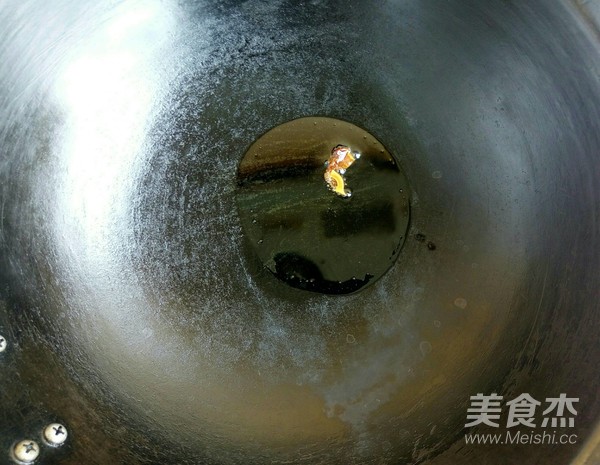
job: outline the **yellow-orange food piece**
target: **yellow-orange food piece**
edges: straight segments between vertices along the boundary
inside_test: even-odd
[[[345,182],[343,175],[348,168],[361,156],[353,153],[348,146],[339,145],[334,147],[328,161],[324,176],[325,181],[330,189],[337,194],[344,197],[348,197],[351,195],[351,191],[345,187]]]

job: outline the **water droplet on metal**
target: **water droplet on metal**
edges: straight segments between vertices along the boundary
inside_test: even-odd
[[[430,343],[427,341],[422,341],[420,344],[420,350],[423,357],[424,357],[430,353],[432,349],[431,343]]]
[[[454,305],[459,308],[464,309],[467,307],[467,300],[461,297],[459,297],[454,300]]]

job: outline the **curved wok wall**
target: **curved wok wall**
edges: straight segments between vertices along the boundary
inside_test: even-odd
[[[399,1],[372,5],[365,2],[182,2],[149,0],[118,5],[36,1],[0,6],[0,192],[3,301],[0,330],[12,344],[2,359],[0,445],[7,450],[18,437],[31,435],[49,419],[64,421],[72,433],[68,446],[45,456],[46,463],[166,463],[508,463],[566,463],[577,455],[598,420],[600,247],[600,59],[591,33],[569,6],[554,2]],[[274,126],[294,118],[313,115],[340,118],[367,129],[397,157],[412,184],[410,233],[394,267],[372,286],[349,296],[316,295],[281,286],[260,264],[244,239],[235,207],[235,169],[251,142]],[[509,399],[526,392],[539,399],[565,393],[578,398],[577,446],[464,446],[464,423],[470,395],[497,392]]]

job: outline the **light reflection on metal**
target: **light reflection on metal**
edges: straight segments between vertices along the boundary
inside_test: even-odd
[[[122,197],[127,189],[127,183],[141,147],[157,87],[154,74],[150,72],[150,57],[164,39],[167,18],[158,2],[142,2],[123,5],[114,18],[88,40],[81,53],[66,63],[57,82],[56,92],[65,112],[67,130],[62,145],[66,176],[61,199],[70,215],[64,219],[74,237],[88,244],[99,253],[110,245],[110,235],[106,234],[105,227],[115,218],[124,202]],[[152,38],[152,43],[140,43],[140,37]]]

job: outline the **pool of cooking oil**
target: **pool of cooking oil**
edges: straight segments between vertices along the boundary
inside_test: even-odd
[[[290,121],[273,128],[255,141],[243,156],[238,168],[236,201],[240,220],[246,238],[262,263],[277,279],[295,288],[328,294],[350,294],[374,283],[394,265],[406,236],[410,212],[409,204],[410,196],[408,181],[397,161],[373,135],[349,122],[323,117],[307,117]],[[335,190],[325,172],[333,173],[334,182],[344,182],[344,188]],[[348,163],[335,165],[339,153],[347,154]]]

